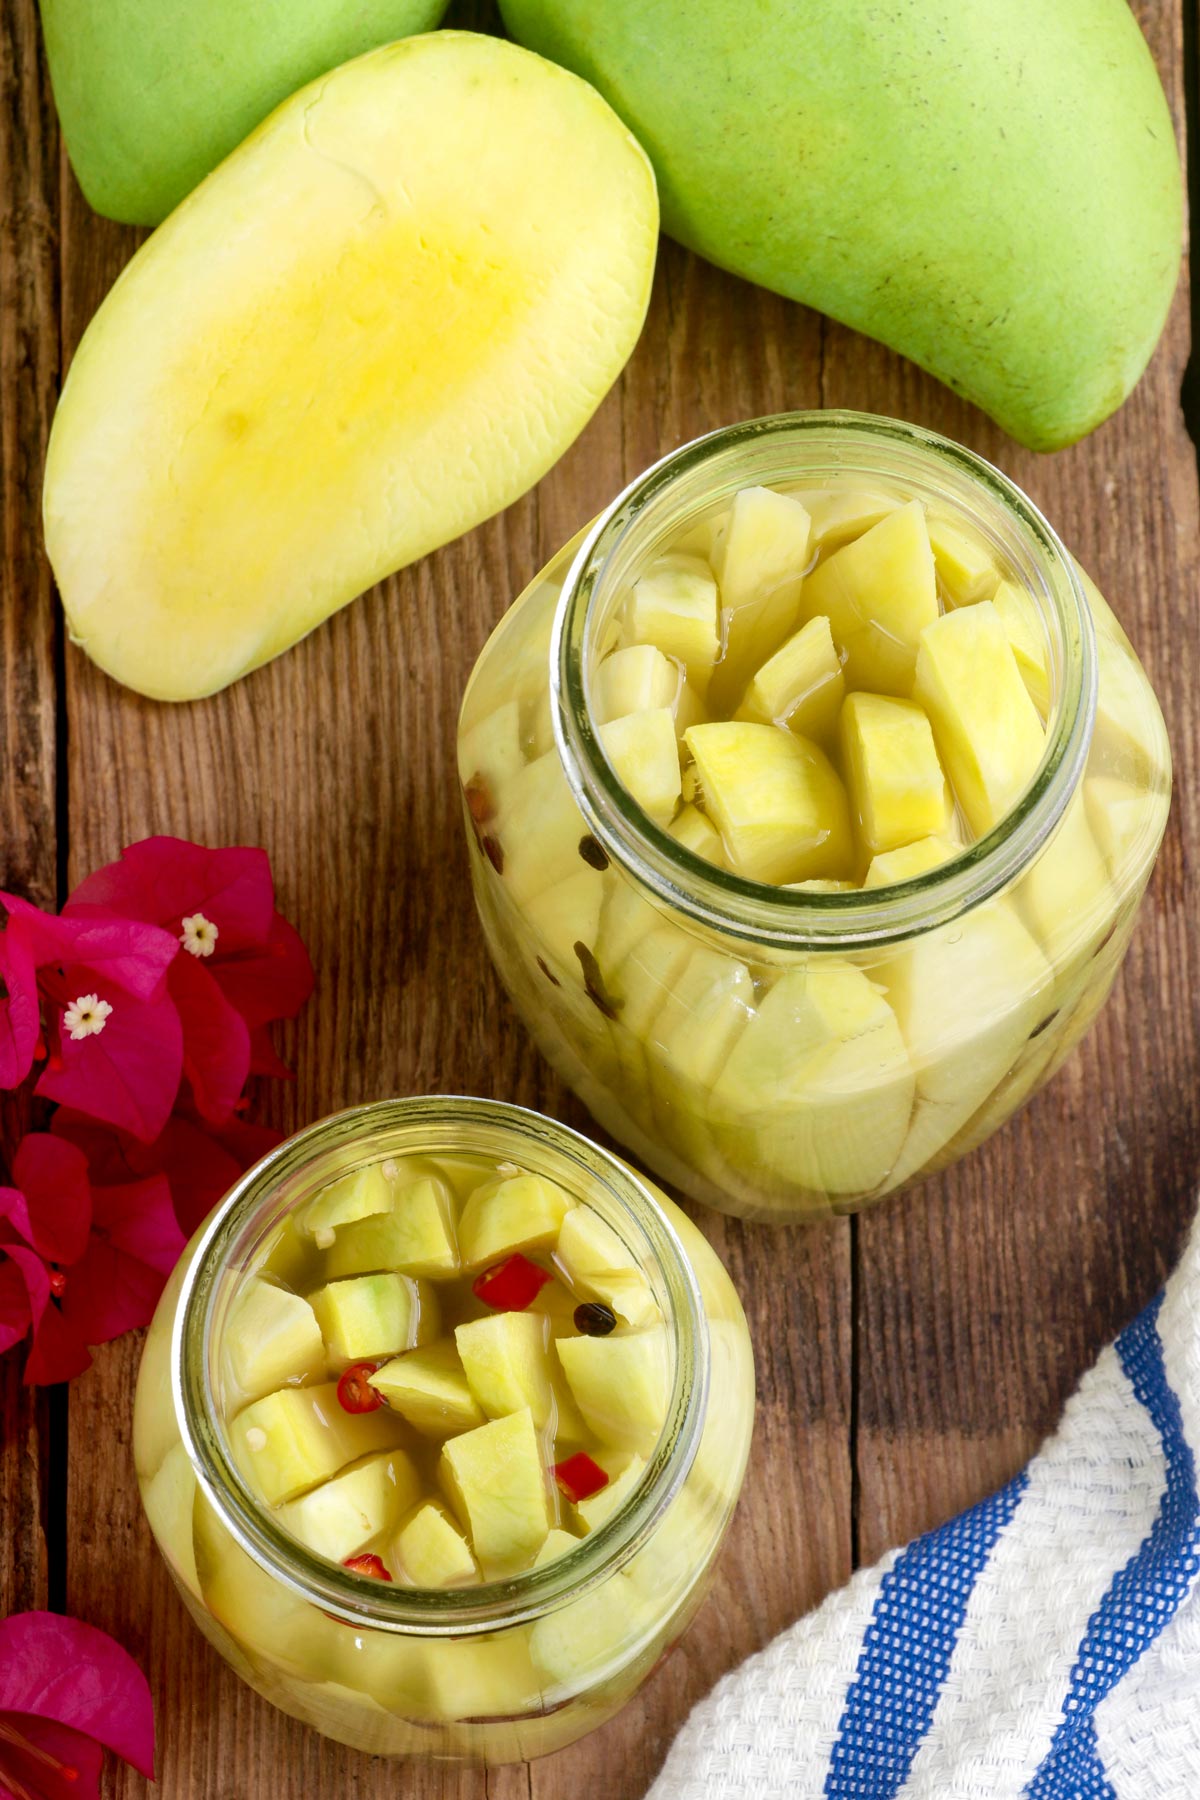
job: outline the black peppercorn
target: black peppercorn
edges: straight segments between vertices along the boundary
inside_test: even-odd
[[[594,1337],[608,1336],[616,1327],[616,1316],[612,1308],[602,1302],[586,1302],[577,1306],[574,1312],[574,1322],[578,1330],[583,1334]]]

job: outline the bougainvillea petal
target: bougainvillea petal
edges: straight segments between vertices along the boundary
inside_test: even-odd
[[[0,1622],[0,1709],[58,1723],[81,1733],[121,1756],[149,1779],[154,1779],[154,1725],[150,1690],[142,1671],[126,1651],[105,1633],[81,1621],[48,1613],[15,1614]]]
[[[18,1268],[26,1287],[32,1324],[33,1340],[22,1377],[26,1384],[46,1385],[68,1380],[88,1367],[91,1361],[85,1341],[66,1320],[51,1299],[50,1279],[44,1263],[33,1251],[10,1242],[4,1245],[5,1256]]]
[[[94,906],[83,906],[75,913],[55,917],[14,896],[0,895],[0,900],[22,930],[37,968],[75,964],[113,983],[138,998],[151,999],[161,993],[165,972],[181,949],[177,938],[152,923],[120,916]]]
[[[184,840],[160,835],[125,848],[120,859],[94,872],[74,890],[64,911],[69,916],[82,904],[100,905],[129,917],[155,922],[177,937],[182,917],[201,913],[218,927],[217,957],[264,942],[268,934],[274,910],[274,895],[269,860],[264,850],[250,847],[209,848]]]
[[[281,1140],[279,1132],[235,1118],[217,1132],[190,1117],[174,1115],[158,1139],[149,1144],[64,1107],[55,1114],[50,1130],[78,1145],[87,1158],[93,1183],[109,1185],[125,1183],[161,1172],[170,1183],[176,1216],[185,1238],[189,1237],[244,1171]]]
[[[171,970],[167,988],[179,1014],[183,1032],[183,1071],[191,1085],[195,1106],[204,1119],[218,1124],[231,1117],[250,1073],[251,1044],[249,1031],[240,1013],[232,1006],[208,970],[197,958],[184,954]]]
[[[269,1026],[263,1025],[250,1032],[250,1060],[249,1071],[252,1076],[286,1080],[294,1080],[294,1072],[281,1058],[275,1048]]]
[[[10,1349],[27,1335],[31,1324],[31,1312],[28,1294],[24,1280],[15,1263],[0,1255],[0,1355]]]
[[[23,1082],[32,1067],[39,1033],[39,1002],[34,959],[27,935],[19,922],[10,919],[0,931],[0,1088],[11,1089]]]
[[[91,1191],[86,1159],[77,1147],[43,1132],[27,1133],[18,1147],[12,1165],[15,1188],[0,1190],[0,1213],[43,1259],[70,1265],[84,1254],[92,1221]]]
[[[103,1752],[99,1744],[75,1730],[31,1715],[9,1711],[0,1713],[0,1795],[7,1795],[6,1772],[21,1783],[24,1791],[42,1800],[101,1800],[99,1783],[103,1767]],[[50,1767],[45,1759],[50,1757],[61,1768]],[[23,1741],[32,1747],[29,1751],[20,1747]]]
[[[212,974],[252,1030],[277,1019],[293,1017],[311,994],[314,983],[314,972],[308,953],[298,933],[281,914],[275,914],[261,951],[228,960],[213,959]]]
[[[249,1169],[283,1140],[283,1134],[272,1127],[240,1118],[232,1121],[214,1134],[219,1142],[238,1160],[243,1170]]]
[[[140,1183],[92,1190],[96,1231],[82,1260],[71,1269],[61,1305],[62,1316],[87,1344],[105,1343],[125,1331],[149,1323],[165,1282],[186,1243],[176,1220],[169,1183],[161,1174]]]
[[[101,1030],[77,1041],[58,1032],[56,1050],[35,1089],[37,1094],[109,1122],[150,1143],[164,1128],[179,1090],[183,1059],[183,1038],[178,1013],[169,996],[149,1003],[101,986],[92,989],[113,1006]],[[87,990],[88,970],[71,967],[45,984],[52,999],[64,1008]]]

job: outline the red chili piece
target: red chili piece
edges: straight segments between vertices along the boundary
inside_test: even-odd
[[[610,1476],[585,1452],[579,1452],[552,1467],[555,1480],[562,1493],[574,1504],[588,1498],[608,1485]]]
[[[344,1560],[344,1567],[360,1575],[384,1581],[391,1582],[392,1578],[381,1558],[376,1553],[363,1553]]]
[[[368,1413],[375,1410],[383,1404],[383,1398],[369,1383],[368,1377],[379,1367],[379,1363],[365,1361],[351,1364],[339,1378],[337,1386],[337,1398],[342,1409],[351,1414]]]
[[[476,1277],[472,1284],[473,1294],[495,1310],[524,1310],[530,1305],[545,1284],[553,1278],[548,1272],[517,1251],[499,1264],[492,1266]]]

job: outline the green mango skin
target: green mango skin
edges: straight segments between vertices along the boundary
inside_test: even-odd
[[[664,230],[720,266],[828,314],[901,352],[978,405],[1026,446],[1048,451],[1076,441],[1117,408],[1140,378],[1162,328],[1181,265],[1182,205],[1179,157],[1160,79],[1126,0],[603,0],[500,0],[507,28],[522,44],[566,65],[596,85],[648,150],[658,178]]]
[[[96,212],[125,223],[156,225],[283,100],[315,77],[376,46],[438,26],[448,0],[39,0],[53,93],[72,165],[87,200]]]

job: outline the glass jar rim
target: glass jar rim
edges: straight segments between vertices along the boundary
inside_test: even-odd
[[[559,1121],[510,1103],[459,1095],[434,1095],[371,1102],[330,1115],[284,1141],[239,1179],[208,1220],[181,1287],[172,1333],[170,1360],[172,1397],[184,1447],[204,1496],[241,1549],[297,1595],[343,1622],[369,1629],[435,1637],[494,1631],[533,1620],[603,1583],[644,1546],[690,1471],[705,1423],[709,1380],[709,1345],[699,1284],[680,1239],[644,1181],[619,1158]],[[638,1228],[662,1277],[668,1301],[666,1321],[674,1336],[674,1375],[666,1422],[637,1487],[614,1515],[563,1555],[508,1579],[455,1589],[433,1590],[387,1585],[316,1556],[282,1528],[241,1477],[223,1440],[211,1377],[212,1331],[221,1278],[288,1175],[298,1175],[320,1152],[343,1150],[377,1132],[410,1134],[412,1154],[453,1153],[454,1137],[488,1138],[525,1167],[573,1165],[582,1183],[599,1184]]]
[[[949,922],[1007,887],[1027,870],[1059,823],[1079,783],[1089,752],[1097,702],[1097,654],[1090,610],[1075,565],[1051,524],[1018,486],[978,454],[916,425],[871,414],[834,410],[776,414],[720,428],[673,450],[632,481],[592,523],[572,561],[557,602],[550,646],[551,711],[556,747],[576,803],[605,852],[658,900],[706,929],[777,951],[866,950],[910,938]],[[1022,552],[1025,585],[1036,575],[1060,634],[1061,678],[1042,760],[1026,792],[997,826],[942,865],[905,881],[875,889],[823,892],[768,886],[722,870],[674,838],[639,808],[606,759],[588,702],[587,662],[591,619],[639,559],[629,545],[686,490],[698,511],[756,481],[772,485],[849,475],[878,479],[902,475],[928,487],[931,498],[965,508],[986,495],[1012,534],[1007,553]]]

